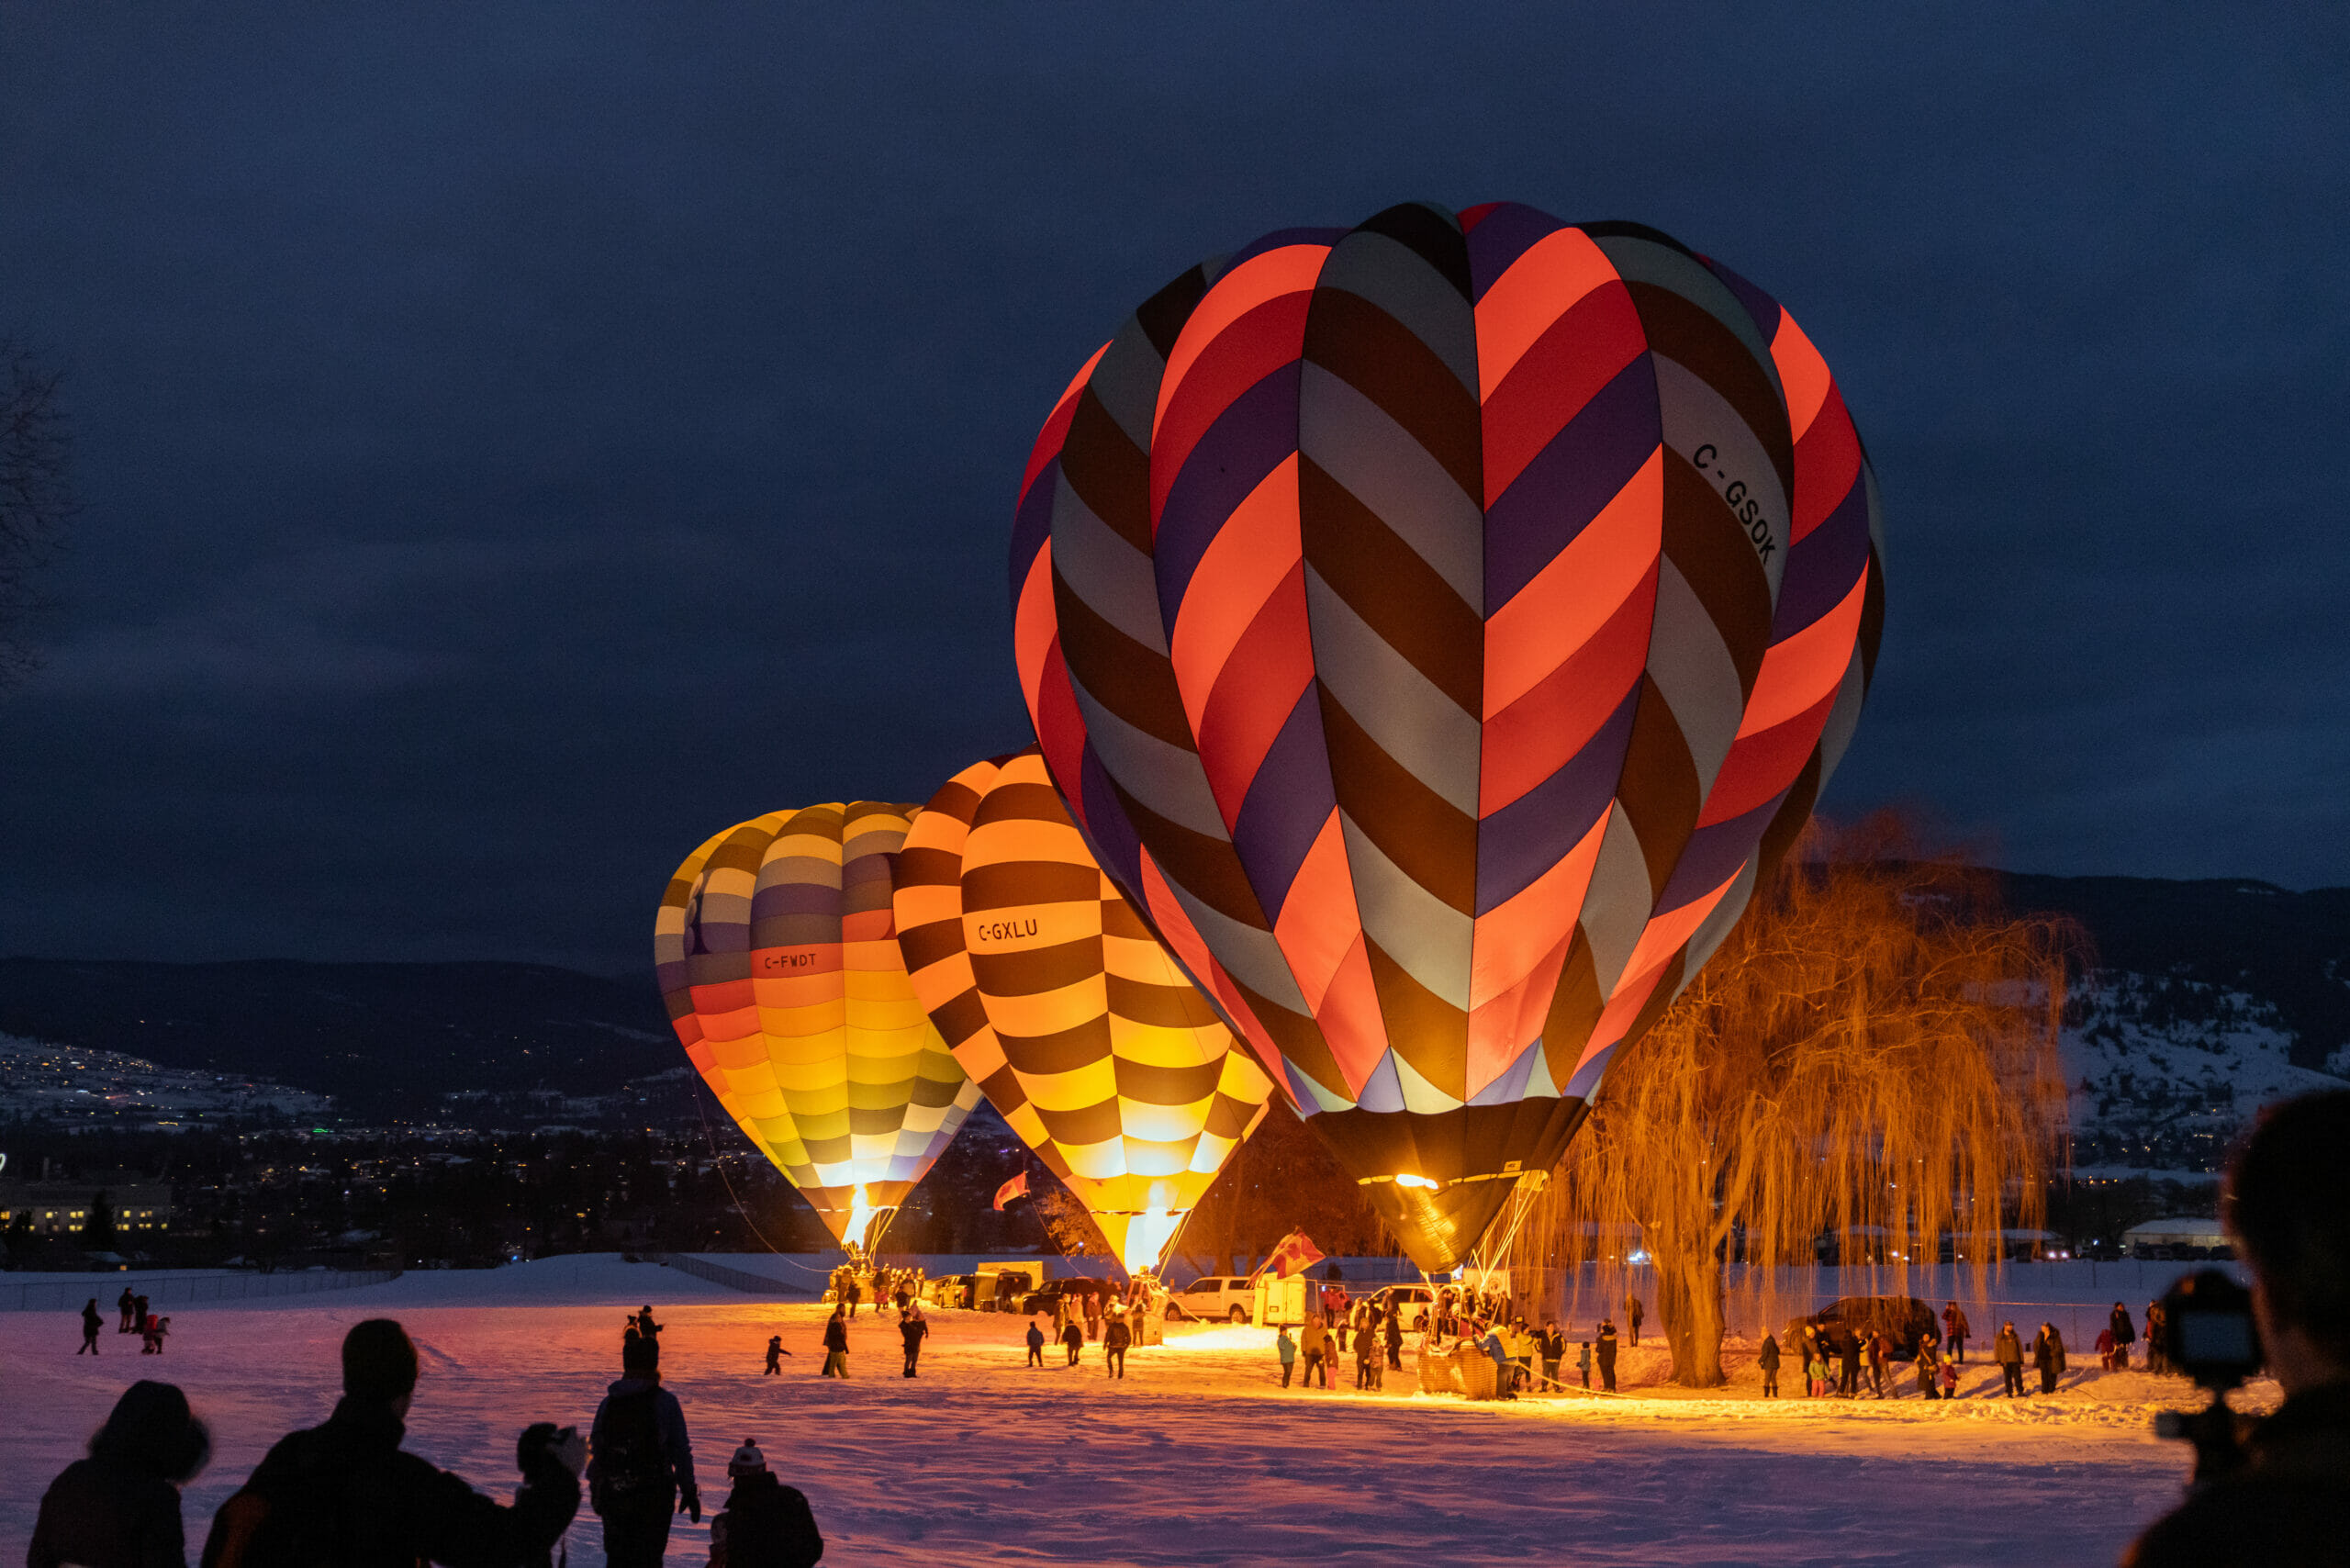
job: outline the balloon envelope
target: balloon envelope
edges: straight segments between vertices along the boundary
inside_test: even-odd
[[[898,948],[890,902],[891,868],[915,807],[860,801],[769,813],[716,834],[688,857],[668,886],[655,924],[655,964],[670,1019],[691,1060],[730,1114],[805,1196],[836,1239],[865,1246],[869,1216],[900,1204],[950,1141],[979,1097],[914,996]]]
[[[1449,1268],[1468,1252],[1519,1176],[1561,1156],[1613,1052],[1645,1030],[1726,935],[1802,823],[1857,722],[1882,618],[1874,483],[1827,364],[1778,303],[1723,266],[1637,224],[1570,225],[1514,203],[1454,212],[1411,204],[1349,230],[1284,230],[1187,272],[1148,300],[1080,374],[1049,417],[1024,473],[1012,549],[1016,655],[1044,757],[1101,861],[1255,1047],[1424,1268]]]
[[[1180,1219],[1198,1203],[1231,1152],[1265,1114],[1274,1087],[1091,856],[1033,749],[965,768],[916,817],[898,865],[896,904],[901,943],[915,990],[961,1063],[1013,1127],[1085,1204],[1130,1270],[1156,1266]]]

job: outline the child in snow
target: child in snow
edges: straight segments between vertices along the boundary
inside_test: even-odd
[[[1042,1359],[1042,1352],[1046,1337],[1033,1316],[1026,1330],[1027,1361],[1025,1364],[1041,1368],[1044,1364]]]
[[[765,1371],[762,1375],[779,1374],[779,1357],[789,1353],[781,1347],[779,1335],[772,1336],[767,1345]]]
[[[1958,1377],[1957,1365],[1954,1358],[1945,1357],[1941,1365],[1941,1383],[1944,1400],[1955,1400],[1958,1396]]]
[[[2099,1357],[2101,1370],[2110,1372],[2114,1370],[2113,1338],[2110,1328],[2099,1330],[2094,1346]]]
[[[1281,1387],[1290,1387],[1297,1353],[1297,1344],[1291,1335],[1287,1326],[1283,1325],[1278,1330],[1276,1349],[1281,1372]]]
[[[1586,1391],[1590,1389],[1593,1361],[1593,1349],[1591,1341],[1587,1339],[1579,1343],[1578,1366],[1583,1388]]]
[[[1086,1341],[1086,1336],[1078,1320],[1072,1317],[1064,1325],[1059,1340],[1067,1351],[1066,1366],[1072,1367],[1078,1366],[1081,1350]]]

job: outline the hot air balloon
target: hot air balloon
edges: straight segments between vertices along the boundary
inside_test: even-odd
[[[1451,1268],[1469,1253],[1519,1177],[1550,1168],[1566,1148],[1613,1052],[1645,1030],[1721,941],[1804,820],[1858,721],[1882,621],[1875,483],[1827,364],[1782,307],[1741,277],[1656,230],[1628,223],[1571,225],[1515,203],[1454,212],[1412,203],[1348,230],[1286,230],[1186,272],[1145,303],[1075,378],[1047,420],[1024,476],[1012,546],[1016,658],[1044,758],[1101,862],[1252,1046],[1424,1269]]]
[[[896,903],[901,945],[914,989],[960,1062],[1015,1131],[1083,1202],[1130,1272],[1156,1267],[1183,1216],[1199,1202],[1230,1153],[1264,1116],[1274,1087],[1092,858],[1033,748],[959,772],[915,819],[898,861]]]
[[[860,801],[772,812],[718,834],[688,857],[667,886],[654,936],[657,974],[673,1025],[692,1062],[731,1115],[807,1199],[833,1235],[854,1252],[875,1247],[889,1217],[955,1136],[979,1096],[915,998],[899,952],[890,900],[892,866],[916,807]]]

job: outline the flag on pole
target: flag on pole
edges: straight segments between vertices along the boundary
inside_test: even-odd
[[[1301,1230],[1290,1234],[1278,1244],[1265,1262],[1262,1270],[1286,1279],[1291,1273],[1302,1271],[1326,1256]]]
[[[996,1211],[1002,1211],[1011,1201],[1028,1196],[1028,1173],[1024,1171],[1001,1186],[996,1193],[991,1206]]]

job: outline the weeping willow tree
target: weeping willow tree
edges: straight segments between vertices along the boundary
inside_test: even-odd
[[[1607,1237],[1635,1225],[1655,1268],[1657,1311],[1672,1350],[1674,1382],[1696,1388],[1721,1384],[1725,1261],[1762,1269],[1818,1265],[1822,1239],[1833,1238],[1838,1258],[1886,1270],[1873,1289],[1903,1290],[1909,1267],[1934,1262],[1946,1236],[1981,1285],[2009,1224],[2037,1226],[2063,1092],[2055,1048],[2072,932],[2061,923],[2005,913],[1987,876],[1914,853],[1898,826],[1880,819],[1846,833],[1813,828],[1716,956],[1649,1034],[1621,1054],[1528,1226],[1542,1252],[1573,1265],[1608,1252]]]

